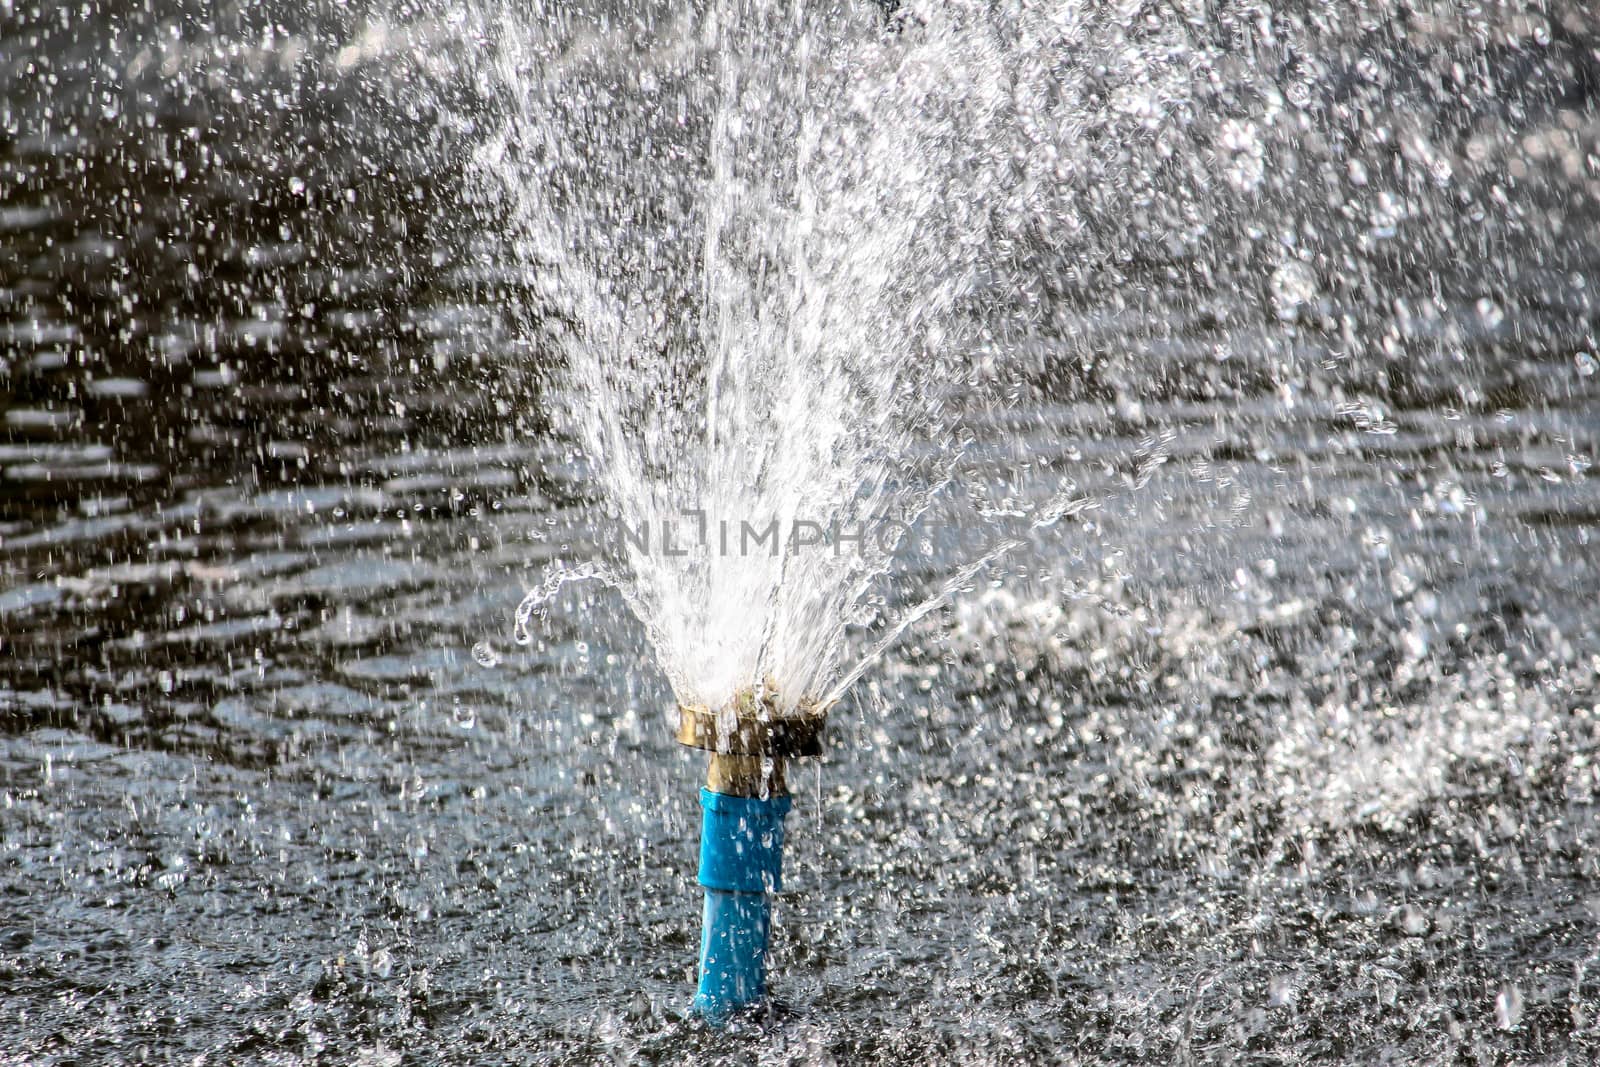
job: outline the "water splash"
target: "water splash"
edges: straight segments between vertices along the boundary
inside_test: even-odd
[[[810,10],[772,3],[727,3],[691,13],[645,15],[619,35],[580,27],[575,17],[481,18],[505,122],[479,153],[480,168],[511,201],[519,255],[540,302],[534,326],[561,359],[560,420],[591,462],[612,516],[642,536],[616,539],[621,566],[556,567],[518,610],[518,640],[527,640],[529,622],[567,580],[599,578],[624,590],[682,702],[722,704],[738,689],[774,677],[784,707],[837,687],[848,617],[900,545],[883,524],[913,522],[942,483],[955,445],[953,393],[968,377],[954,358],[964,329],[955,314],[973,290],[990,220],[977,180],[994,170],[1001,140],[983,135],[1006,109],[1000,49],[957,19],[908,41],[893,39],[874,12],[846,4]],[[832,535],[810,551],[747,537],[806,528]],[[663,543],[690,516],[700,533],[688,547]],[[634,48],[639,63],[618,64],[615,49]]]
[[[574,565],[559,561],[546,568],[539,585],[527,593],[516,609],[513,634],[518,644],[527,645],[533,642],[535,620],[543,618],[563,587],[570,583],[596,580],[627,593],[631,588],[629,583],[600,561],[587,561]]]

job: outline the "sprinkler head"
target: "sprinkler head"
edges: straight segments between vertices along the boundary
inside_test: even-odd
[[[778,710],[773,688],[769,683],[758,693],[753,687],[739,691],[730,704],[716,711],[704,705],[682,705],[679,709],[678,743],[712,753],[706,784],[712,791],[735,796],[785,795],[784,763],[786,759],[821,755],[827,709],[813,701],[802,701],[798,709],[785,715]]]

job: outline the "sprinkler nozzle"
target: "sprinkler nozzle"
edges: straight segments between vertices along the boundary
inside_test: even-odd
[[[681,705],[677,740],[683,745],[716,753],[781,758],[818,756],[822,754],[822,734],[827,720],[827,709],[812,702],[803,702],[794,713],[784,714],[778,711],[770,697],[757,698],[752,690],[742,690],[732,704],[720,710],[713,710],[704,705]]]
[[[712,753],[706,784],[714,792],[736,796],[786,795],[784,760],[821,755],[827,708],[804,700],[793,714],[780,714],[769,685],[759,695],[754,688],[741,690],[730,704],[717,711],[703,705],[680,705],[677,738],[680,744]]]

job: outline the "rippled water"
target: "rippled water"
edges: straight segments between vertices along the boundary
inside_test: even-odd
[[[1437,137],[1473,198],[1455,214],[1377,214],[1386,173],[1427,159],[1327,110],[1309,128],[1366,131],[1337,168],[1372,194],[1354,220],[1318,205],[1309,266],[1248,236],[1315,199],[1305,185],[1197,230],[1194,243],[1033,279],[1035,306],[981,351],[1014,380],[1015,404],[969,411],[971,480],[1027,469],[1036,495],[1070,478],[1098,505],[1064,518],[948,610],[925,618],[838,711],[829,757],[801,771],[772,970],[776,1009],[723,1035],[686,1020],[699,916],[693,866],[699,758],[672,746],[659,714],[671,697],[628,613],[607,593],[570,594],[529,649],[510,641],[513,608],[547,562],[594,548],[589,477],[540,416],[547,369],[516,321],[525,296],[493,232],[460,210],[464,134],[419,105],[407,57],[430,48],[429,25],[312,5],[172,5],[170,19],[102,7],[89,19],[17,3],[0,8],[0,1055],[2,1062],[903,1062],[1592,1062],[1600,1052],[1600,846],[1597,420],[1595,29],[1576,7],[1484,42],[1358,26],[1310,84],[1366,101],[1460,66],[1499,77],[1495,94],[1473,81]],[[935,539],[906,549],[907,598],[943,579],[963,550]],[[1184,201],[1158,182],[1148,204],[1155,233]],[[1230,161],[1248,186],[1252,141],[1234,130]],[[1124,248],[1122,231],[1085,234],[1090,248]]]

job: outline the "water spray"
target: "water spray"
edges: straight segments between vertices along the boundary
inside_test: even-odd
[[[703,814],[698,881],[704,889],[703,926],[694,1013],[714,1024],[721,1024],[740,1009],[760,1003],[765,997],[765,968],[770,929],[771,894],[781,890],[784,818],[792,806],[785,779],[786,760],[820,755],[827,707],[805,702],[793,713],[781,713],[771,683],[761,690],[742,689],[731,703],[718,711],[704,706],[681,706],[677,741],[711,753],[705,785],[699,792]]]

